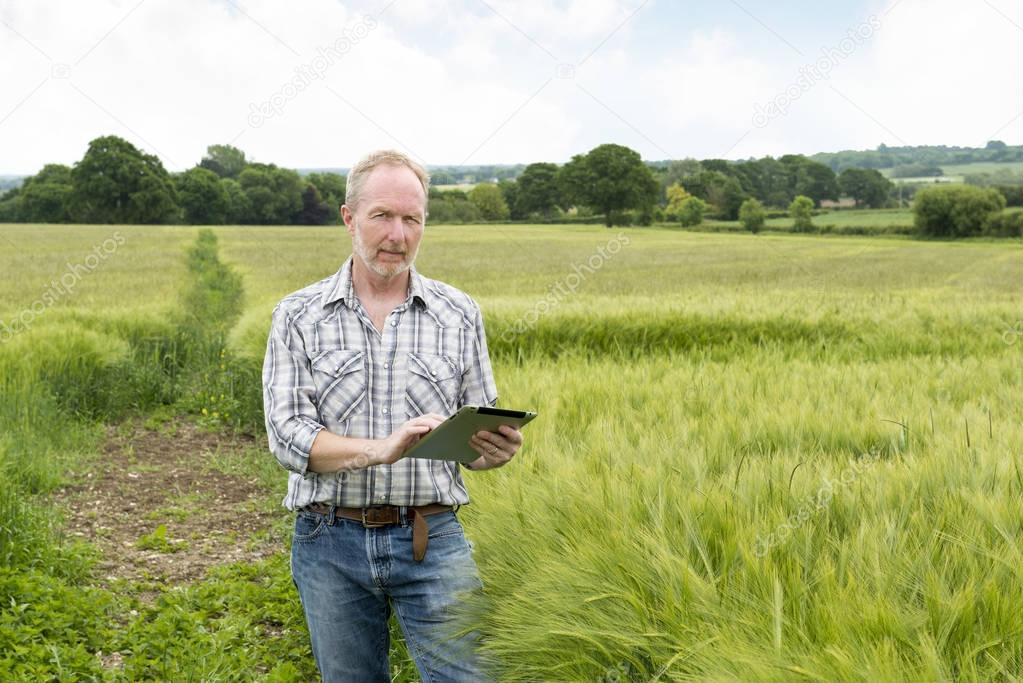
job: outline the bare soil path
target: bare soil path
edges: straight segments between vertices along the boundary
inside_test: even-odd
[[[79,472],[70,472],[68,478],[72,483],[57,491],[53,499],[64,509],[66,532],[93,543],[102,555],[97,571],[98,582],[106,587],[117,579],[173,585],[201,579],[212,565],[259,560],[283,549],[283,543],[271,530],[281,508],[260,476],[257,458],[270,456],[261,443],[250,437],[210,433],[181,418],[153,427],[138,421],[109,426],[101,455]]]

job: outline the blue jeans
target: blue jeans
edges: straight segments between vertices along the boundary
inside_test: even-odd
[[[475,651],[479,635],[475,630],[460,636],[453,632],[463,625],[453,611],[466,592],[483,590],[469,544],[454,511],[442,512],[425,518],[429,526],[427,555],[421,563],[413,560],[411,523],[366,529],[359,521],[302,511],[297,513],[290,563],[309,629],[314,655],[324,683],[389,683],[389,619],[392,605],[409,650],[424,683],[490,681]]]

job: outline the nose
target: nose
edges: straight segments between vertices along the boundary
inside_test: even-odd
[[[389,241],[398,242],[404,242],[404,227],[400,216],[396,216],[389,220],[387,224],[386,236]]]

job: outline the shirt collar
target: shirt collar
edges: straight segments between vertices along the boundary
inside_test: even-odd
[[[345,262],[339,270],[330,279],[321,300],[322,306],[327,306],[336,301],[342,301],[350,308],[354,309],[355,293],[352,278],[352,268],[354,256],[353,254]],[[428,307],[428,294],[422,278],[413,264],[410,268],[410,277],[409,296],[406,301],[419,301],[423,307]]]

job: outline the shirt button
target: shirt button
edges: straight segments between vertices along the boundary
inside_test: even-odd
[[[431,371],[431,374],[434,376],[438,375],[437,374],[437,372],[435,371]]]
[[[388,412],[388,408],[386,408],[386,407],[382,409],[382,412],[385,414],[389,413]]]
[[[398,322],[397,320],[393,320],[391,323],[392,327],[397,326]]]

